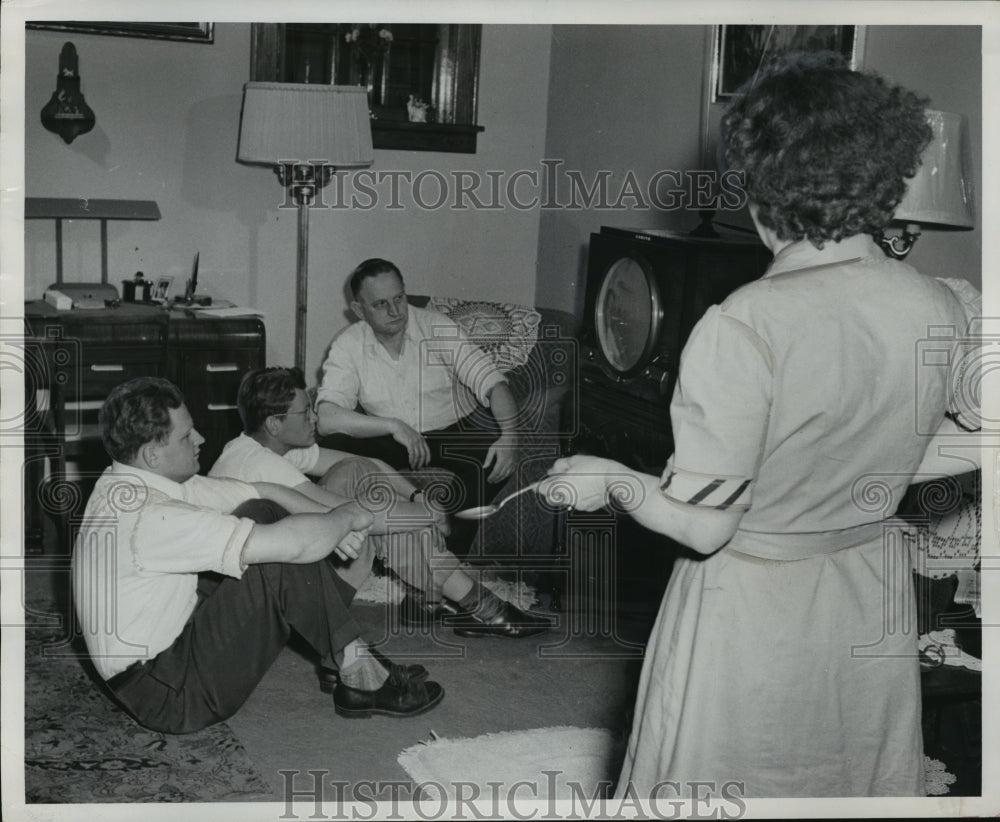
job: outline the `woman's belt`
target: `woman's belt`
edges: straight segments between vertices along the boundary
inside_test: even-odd
[[[881,538],[888,532],[898,533],[911,530],[911,526],[902,519],[893,517],[888,519],[840,530],[818,532],[768,533],[738,530],[724,550],[740,553],[767,560],[788,561],[805,559],[819,555],[828,554],[865,544]]]

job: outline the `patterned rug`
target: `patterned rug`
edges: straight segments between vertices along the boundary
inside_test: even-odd
[[[71,656],[51,656],[51,652],[66,636],[60,628],[30,627],[26,630],[25,679],[25,803],[200,802],[268,798],[270,790],[225,722],[192,734],[171,735],[145,730],[114,704],[87,673],[79,660]],[[58,613],[54,603],[31,603],[35,613]],[[68,646],[58,649],[66,654]]]

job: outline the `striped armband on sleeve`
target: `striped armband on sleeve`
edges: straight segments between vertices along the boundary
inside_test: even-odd
[[[752,483],[751,478],[699,474],[671,468],[660,482],[660,492],[669,500],[682,504],[714,509],[743,511],[750,507]]]

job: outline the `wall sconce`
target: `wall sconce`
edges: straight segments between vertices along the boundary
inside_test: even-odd
[[[66,42],[60,52],[57,86],[50,99],[41,112],[41,122],[45,128],[59,135],[68,145],[78,136],[92,130],[96,122],[95,114],[87,104],[81,92],[77,52],[72,42]]]
[[[365,87],[251,82],[245,85],[237,161],[272,166],[281,184],[298,208],[298,232],[296,278],[295,365],[305,368],[308,265],[308,211],[317,191],[329,182],[335,168],[365,168],[374,162],[367,92]]]
[[[907,256],[920,235],[922,226],[940,229],[972,229],[975,224],[972,209],[972,194],[970,180],[970,162],[965,118],[959,114],[929,110],[925,113],[933,131],[932,140],[924,152],[920,169],[909,182],[906,194],[895,212],[892,223],[904,226],[902,233],[896,236],[881,235],[878,239],[886,255],[901,259]]]

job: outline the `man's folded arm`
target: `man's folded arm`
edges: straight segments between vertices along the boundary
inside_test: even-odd
[[[244,565],[267,563],[311,563],[325,559],[352,532],[364,532],[372,522],[371,516],[355,503],[350,503],[323,514],[302,514],[286,518],[270,524],[255,524],[243,547],[242,560]]]

